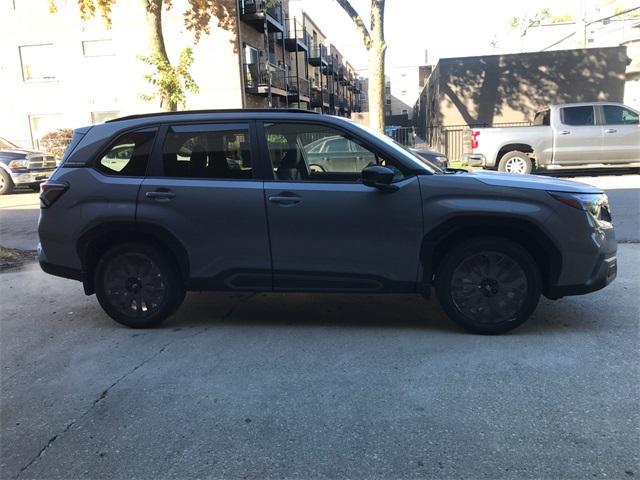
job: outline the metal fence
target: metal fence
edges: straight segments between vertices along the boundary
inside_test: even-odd
[[[411,147],[415,145],[415,131],[414,127],[404,127],[386,126],[384,132],[385,134],[397,142],[402,144],[406,146],[411,146]]]
[[[470,153],[470,133],[474,128],[530,126],[530,122],[513,122],[509,123],[498,123],[491,125],[476,125],[472,126],[466,125],[437,126],[428,128],[426,142],[433,149],[443,153],[448,157],[450,161],[459,161],[465,153]]]

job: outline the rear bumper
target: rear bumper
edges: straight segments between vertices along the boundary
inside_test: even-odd
[[[81,281],[85,279],[82,270],[59,265],[54,264],[49,262],[40,244],[38,244],[37,251],[37,256],[41,269],[46,273],[56,276]]]
[[[463,165],[470,166],[482,167],[486,166],[486,157],[482,154],[464,154],[462,157],[461,162]]]

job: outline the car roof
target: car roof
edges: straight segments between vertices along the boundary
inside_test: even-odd
[[[601,101],[595,102],[578,102],[570,103],[556,104],[552,106],[559,107],[563,107],[584,106],[607,105],[623,106],[624,107],[625,105],[621,103],[617,102]],[[541,111],[548,110],[543,108]]]
[[[296,109],[284,109],[262,108],[260,109],[220,109],[198,110],[190,110],[170,112],[157,112],[131,115],[108,120],[104,123],[113,123],[132,120],[147,119],[154,121],[160,121],[164,119],[173,119],[182,120],[191,117],[215,116],[228,117],[228,114],[236,114],[232,116],[244,117],[248,119],[253,118],[259,118],[265,114],[281,116],[319,115],[318,112]]]

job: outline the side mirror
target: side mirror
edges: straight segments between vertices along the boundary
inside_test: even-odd
[[[386,167],[378,165],[365,167],[362,171],[361,174],[362,183],[367,186],[379,189],[384,192],[394,192],[398,190],[397,186],[392,184],[394,177],[394,172],[390,169]]]

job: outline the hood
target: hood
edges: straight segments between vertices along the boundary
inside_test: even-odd
[[[522,175],[505,173],[488,171],[470,171],[469,175],[479,181],[493,186],[553,191],[576,193],[602,193],[601,189],[584,183],[551,177],[532,175]]]

